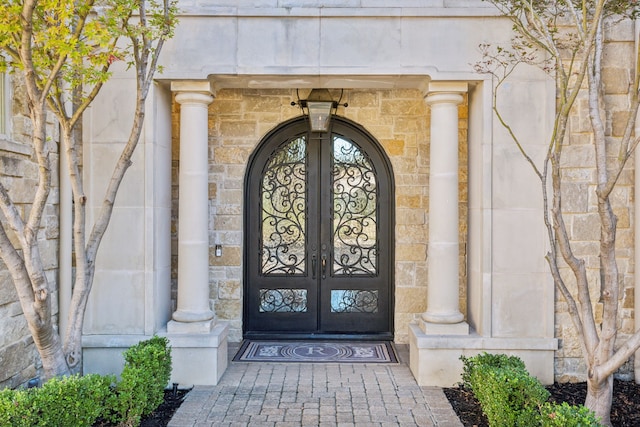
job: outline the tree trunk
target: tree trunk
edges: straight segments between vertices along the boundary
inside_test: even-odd
[[[587,379],[587,394],[585,404],[585,406],[595,412],[596,417],[600,418],[600,423],[606,426],[611,426],[610,413],[612,404],[613,388],[613,376],[611,375],[601,382],[597,382],[593,379]]]
[[[30,330],[39,353],[42,362],[44,374],[42,378],[43,382],[51,378],[70,375],[71,373],[67,366],[63,349],[59,336],[54,330],[51,322],[46,322],[41,325],[35,325],[31,320],[29,323]]]

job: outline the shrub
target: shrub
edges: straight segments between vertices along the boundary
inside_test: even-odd
[[[117,385],[116,392],[107,405],[113,410],[112,414],[108,417],[110,421],[130,426],[135,426],[139,425],[141,417],[149,414],[163,402],[165,387],[168,383],[171,371],[171,357],[167,339],[155,336],[148,340],[143,341],[124,352],[125,364],[120,381]]]
[[[536,378],[530,376],[526,370],[523,362],[515,356],[497,355],[485,354],[470,358],[461,357],[464,365],[463,374],[463,382],[470,387],[479,402],[489,422],[491,427],[513,427],[520,426],[527,427],[539,425],[539,407],[549,398],[549,393]]]
[[[89,374],[84,376],[75,376],[60,378],[54,378],[44,383],[42,387],[34,392],[34,413],[37,417],[37,425],[42,427],[75,426],[91,426],[104,411],[105,401],[111,393],[110,386],[116,381],[114,376],[102,376],[95,374]]]
[[[541,408],[541,423],[542,427],[600,427],[602,426],[592,411],[582,405],[573,406],[564,402],[561,404],[546,402]]]
[[[33,425],[33,416],[32,394],[27,390],[18,390],[4,389],[0,391],[0,426],[25,427],[29,427]]]
[[[125,365],[120,382],[115,385],[115,377],[92,374],[51,379],[40,388],[24,390],[0,390],[0,427],[8,426],[15,427],[73,427],[92,426],[99,417],[120,425],[135,426],[139,425],[141,417],[149,414],[163,402],[165,387],[168,383],[171,371],[171,357],[167,339],[155,336],[130,348],[124,353]]]
[[[112,376],[92,375],[54,378],[46,382],[41,388],[25,390],[0,390],[0,426],[39,426],[43,427],[76,426],[92,426],[97,419],[103,414],[106,401],[111,392],[110,387],[116,378]]]
[[[472,389],[471,380],[471,376],[475,371],[477,367],[510,368],[517,369],[526,372],[526,368],[524,362],[516,356],[509,356],[502,354],[490,354],[485,352],[470,358],[463,356],[459,357],[463,364],[463,371],[462,375],[463,385],[468,388]]]

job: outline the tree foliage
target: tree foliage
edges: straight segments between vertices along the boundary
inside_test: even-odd
[[[27,102],[32,128],[32,144],[38,168],[38,180],[29,212],[24,215],[11,198],[11,190],[0,183],[0,254],[11,275],[33,338],[42,360],[46,378],[76,371],[80,368],[82,324],[88,298],[92,285],[97,251],[110,219],[117,192],[140,136],[145,112],[145,101],[158,66],[158,60],[164,41],[173,35],[177,12],[174,0],[134,0],[4,0],[0,5],[0,69],[16,73],[24,80]],[[122,60],[135,75],[137,86],[135,101],[136,106],[129,138],[114,169],[104,197],[103,206],[94,224],[86,225],[86,197],[84,193],[81,155],[83,141],[75,135],[83,114],[111,75],[110,66]],[[44,269],[38,241],[38,231],[52,187],[52,171],[58,167],[54,162],[56,148],[46,132],[48,111],[55,115],[61,128],[61,139],[58,154],[66,157],[69,175],[73,194],[74,212],[73,236],[75,273],[70,313],[64,346],[52,323],[51,286]],[[9,233],[16,237],[17,243],[9,237]]]

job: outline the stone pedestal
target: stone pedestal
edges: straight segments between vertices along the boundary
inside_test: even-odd
[[[226,322],[217,321],[208,333],[167,333],[167,337],[170,341],[173,366],[170,383],[178,383],[183,387],[194,385],[217,385],[228,365],[228,346],[227,339],[229,326]]]
[[[554,380],[554,356],[558,346],[557,338],[502,338],[482,337],[470,331],[470,334],[463,336],[441,335],[426,335],[417,324],[409,325],[410,351],[410,369],[417,382],[421,386],[452,387],[461,381],[463,366],[459,356],[470,357],[485,352],[499,354],[515,355],[521,358],[524,362],[528,371],[544,384],[552,384]]]

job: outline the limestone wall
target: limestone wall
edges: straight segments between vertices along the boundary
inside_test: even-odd
[[[218,90],[209,110],[210,302],[218,317],[231,323],[231,341],[241,340],[242,318],[243,179],[248,158],[262,137],[279,123],[300,113],[289,103],[296,99],[294,87],[308,88],[322,78],[322,87],[343,87],[349,107],[338,112],[364,126],[382,144],[391,161],[395,179],[396,212],[395,341],[407,342],[407,325],[426,309],[426,258],[429,185],[429,110],[419,89],[421,80],[470,82],[469,102],[460,107],[460,222],[461,308],[480,336],[507,340],[551,338],[554,333],[562,342],[556,358],[556,374],[577,377],[583,372],[578,343],[560,298],[552,308],[553,290],[543,257],[547,243],[542,225],[540,189],[510,137],[490,113],[491,81],[472,72],[472,63],[480,59],[478,43],[508,43],[510,25],[480,0],[400,1],[391,6],[378,0],[343,0],[325,8],[321,2],[236,1],[218,0],[196,1],[180,1],[184,15],[173,39],[164,46],[162,60],[164,70],[153,90],[143,139],[127,176],[97,263],[96,282],[85,324],[85,342],[95,342],[96,348],[120,345],[162,329],[172,311],[165,300],[166,285],[172,277],[174,305],[176,288],[179,104],[170,101],[170,81],[209,80]],[[85,135],[90,144],[85,155],[86,164],[101,165],[116,158],[118,145],[127,139],[133,80],[122,66],[85,117]],[[585,102],[582,98],[572,121],[574,137],[567,151],[566,178],[573,183],[566,196],[566,207],[571,210],[571,229],[588,258],[592,274],[596,274],[593,189],[588,184],[594,169],[583,164],[591,155],[585,140]],[[545,151],[544,136],[550,134],[554,103],[553,82],[538,70],[525,69],[514,75],[507,93],[500,101],[537,155]],[[615,195],[620,228],[618,252],[624,277],[622,325],[625,334],[633,327],[633,173],[629,169],[622,178],[623,185]],[[609,45],[607,58],[608,102],[620,107],[609,118],[609,130],[616,134],[627,100],[622,94],[630,79],[633,31],[631,24],[621,26]],[[105,178],[95,170],[88,177],[89,204],[99,199]],[[222,257],[214,257],[215,244],[223,245]],[[471,208],[471,226],[467,229],[467,197]],[[378,90],[351,89],[354,82]],[[172,232],[171,251],[167,248],[169,222]],[[167,138],[171,137],[172,165],[169,161]],[[468,139],[473,142],[467,146],[467,121],[472,124]],[[171,199],[165,194],[172,185]],[[473,235],[466,244],[467,230]]]
[[[243,183],[246,165],[250,155],[265,134],[282,122],[300,114],[300,110],[289,103],[297,98],[294,90],[220,90],[209,109],[209,127],[210,269],[210,297],[212,306],[218,318],[231,321],[230,339],[237,342],[242,339],[242,313]],[[428,237],[429,111],[419,90],[346,90],[343,100],[349,104],[349,108],[340,108],[338,113],[362,125],[381,143],[392,164],[395,181],[396,212],[395,329],[396,342],[407,343],[408,323],[426,309],[427,265],[426,261]],[[466,153],[466,104],[460,107],[460,174],[461,198],[460,203],[461,275],[460,310],[466,313],[466,259],[465,255],[467,198],[466,185],[467,170]],[[177,169],[179,165],[179,105],[174,102],[173,127],[173,157],[172,264],[173,292],[175,300],[177,257]],[[215,257],[214,250],[215,244],[223,244],[223,257]]]
[[[38,176],[38,171],[31,146],[31,124],[25,102],[24,88],[18,78],[11,76],[11,117],[7,138],[0,138],[0,182],[9,189],[9,193],[23,216],[28,214]],[[0,389],[7,387],[13,388],[26,383],[29,379],[37,376],[42,366],[25,319],[10,275],[0,258]],[[53,320],[57,325],[57,301],[56,296],[57,286],[58,246],[58,213],[57,172],[53,173],[53,187],[49,202],[44,211],[42,226],[39,232],[40,249],[53,298]],[[49,124],[48,134],[57,142],[57,127],[52,120]],[[0,221],[5,221],[0,211]],[[54,160],[58,156],[54,153]]]
[[[592,286],[591,295],[598,324],[602,322],[602,305],[598,301],[600,281],[598,247],[600,234],[595,191],[595,151],[591,140],[587,94],[585,90],[577,100],[571,117],[569,145],[564,149],[563,179],[564,183],[563,204],[571,239],[575,241],[574,247],[577,256],[585,259],[589,278]],[[615,159],[620,138],[623,134],[629,112],[630,98],[629,91],[634,79],[634,26],[630,20],[607,29],[607,40],[603,60],[604,67],[603,78],[605,82],[606,133],[609,143],[611,161]],[[620,278],[619,344],[634,331],[634,230],[635,224],[634,199],[634,171],[633,156],[622,174],[612,196],[614,212],[618,219],[617,241],[616,248]],[[560,293],[556,291],[556,337],[560,339],[560,347],[556,354],[556,377],[561,380],[585,379],[586,371],[579,338],[569,316],[566,302]],[[633,379],[633,358],[619,372],[619,376],[629,379]],[[575,282],[569,269],[565,267],[563,274],[571,290],[575,288]]]

